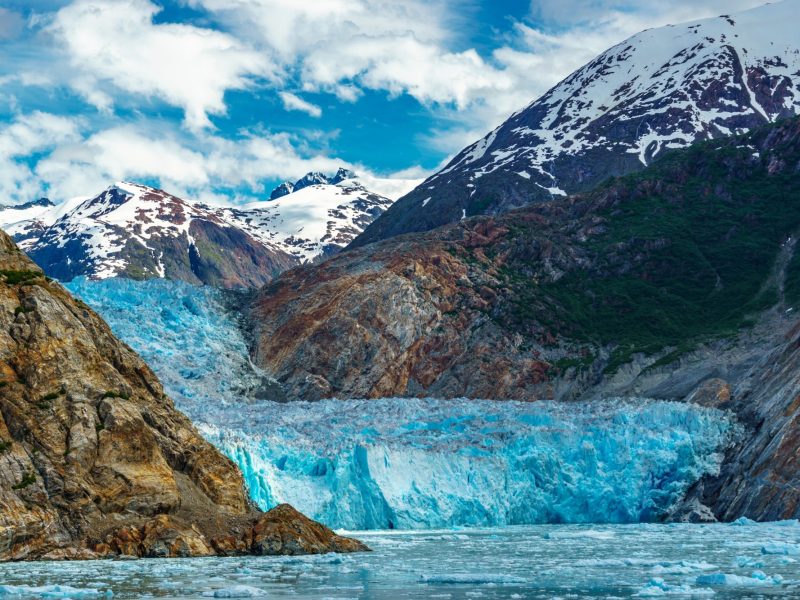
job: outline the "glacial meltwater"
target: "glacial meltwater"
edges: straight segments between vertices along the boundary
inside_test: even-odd
[[[61,563],[0,564],[0,597],[25,598],[157,598],[249,597],[307,599],[513,599],[672,597],[760,598],[800,596],[800,525],[796,522],[754,525],[746,522],[742,524],[688,525],[631,524],[627,525],[545,525],[480,529],[413,531],[376,531],[355,533],[374,550],[365,554],[298,557],[171,559]]]
[[[800,526],[795,522],[757,525],[742,519],[738,524],[693,525],[657,523],[697,479],[718,472],[725,448],[737,438],[739,428],[728,413],[692,405],[633,398],[574,403],[418,399],[330,400],[314,403],[269,401],[267,378],[247,357],[247,344],[220,291],[167,281],[77,280],[67,286],[100,313],[119,336],[141,354],[161,378],[177,405],[193,419],[202,433],[240,466],[254,501],[264,510],[284,501],[332,527],[352,531],[375,551],[368,554],[341,556],[134,561],[0,566],[1,593],[46,597],[183,597],[406,598],[549,598],[682,596],[758,597],[800,592]]]

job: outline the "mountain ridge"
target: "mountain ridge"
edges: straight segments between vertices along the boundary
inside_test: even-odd
[[[389,199],[368,191],[352,171],[340,169],[334,177],[323,177],[319,184],[310,180],[279,199],[238,206],[216,206],[183,199],[156,188],[129,182],[117,182],[96,196],[56,205],[41,200],[0,210],[0,222],[50,276],[66,281],[78,276],[97,278],[124,276],[136,278],[164,277],[228,288],[253,288],[262,285],[284,270],[335,253],[345,246],[393,202]]]
[[[800,9],[798,0],[786,0],[735,14],[648,30],[617,44],[575,72],[477,142],[460,151],[450,163],[396,203],[352,242],[355,247],[403,233],[428,230],[466,217],[483,214],[495,215],[516,207],[590,189],[608,177],[623,175],[643,168],[663,150],[739,132],[800,112],[800,42],[790,24]]]

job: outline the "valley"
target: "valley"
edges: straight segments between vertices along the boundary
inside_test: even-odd
[[[307,45],[332,56],[290,72],[284,49],[236,38],[257,27],[243,6],[200,2],[175,7],[143,0],[153,13],[142,22],[165,36],[203,30],[209,53],[258,67],[258,76],[235,74],[205,109],[183,102],[184,120],[169,130],[177,91],[106,107],[104,93],[74,92],[98,112],[70,122],[36,112],[52,141],[21,118],[0,131],[0,186],[14,184],[0,211],[0,598],[266,597],[387,599],[420,598],[794,597],[800,593],[800,141],[800,41],[795,26],[800,0],[786,0],[701,20],[644,29],[598,54],[474,142],[431,168],[434,149],[461,138],[493,102],[475,89],[511,91],[522,46],[448,53],[438,86],[463,73],[484,77],[446,101],[422,94],[422,83],[379,90],[381,78],[404,70],[390,60],[409,53],[434,70],[429,54],[414,55],[405,33],[420,44],[445,43],[428,31],[394,32],[399,49],[350,72],[330,40]],[[139,119],[154,109],[164,130],[144,126],[123,161],[107,147],[87,172],[89,149],[137,128],[83,135],[102,120]],[[543,52],[562,38],[527,14],[504,22]],[[386,102],[403,108],[409,147],[390,136]],[[385,166],[413,145],[426,148],[425,162],[397,170]],[[163,61],[168,67],[196,47],[182,41]],[[346,37],[364,25],[354,13],[337,28]],[[423,133],[411,126],[438,111],[442,122]],[[362,32],[349,60],[374,52]],[[54,24],[84,1],[72,0],[48,17]],[[295,120],[280,133],[259,115]],[[339,143],[349,147],[340,159],[328,155]],[[80,79],[102,87],[117,78]],[[23,187],[17,174],[42,182]],[[225,81],[221,63],[208,71]],[[270,12],[257,0],[246,10]],[[279,104],[265,99],[275,85]],[[339,67],[347,77],[325,79]]]

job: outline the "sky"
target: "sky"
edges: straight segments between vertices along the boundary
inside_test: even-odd
[[[44,195],[58,201],[95,194],[117,180],[131,180],[157,186],[187,198],[224,203],[264,199],[279,181],[297,179],[310,170],[333,173],[340,165],[355,169],[376,192],[396,197],[413,181],[432,173],[460,149],[479,138],[602,51],[643,29],[747,9],[764,0],[373,0],[0,0],[0,204],[18,204]]]

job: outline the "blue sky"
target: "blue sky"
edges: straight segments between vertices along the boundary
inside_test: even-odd
[[[341,163],[367,175],[377,191],[395,195],[426,174],[598,53],[641,29],[748,8],[760,3],[752,0],[679,0],[669,3],[649,0],[105,0],[0,0],[0,203],[19,203],[45,194],[56,200],[96,193],[115,180],[128,179],[158,185],[176,194],[213,201],[241,201],[264,198],[278,181],[297,178],[309,170],[333,171]]]

